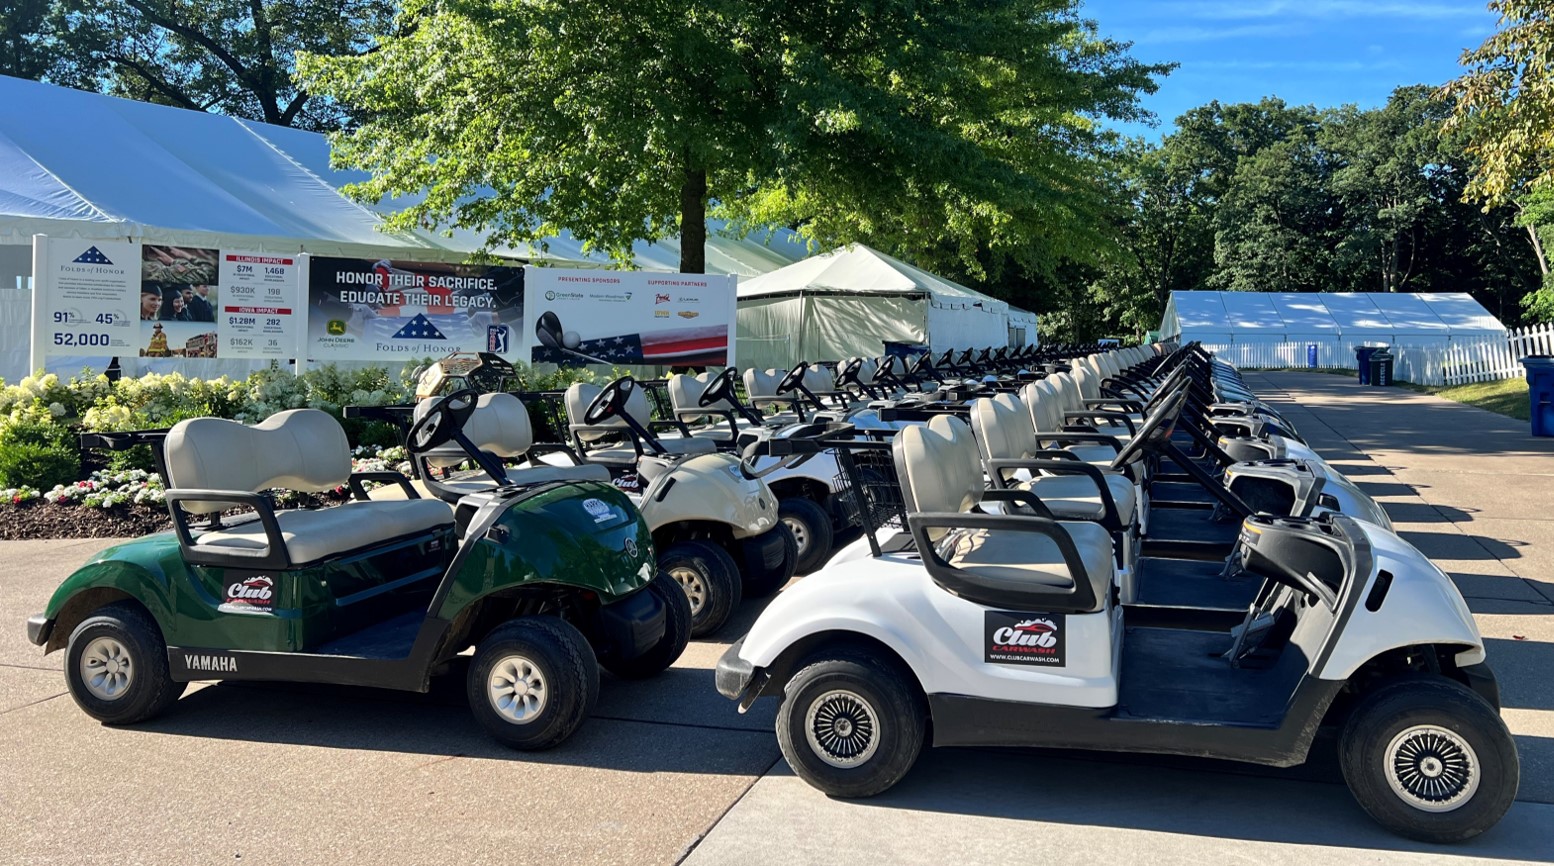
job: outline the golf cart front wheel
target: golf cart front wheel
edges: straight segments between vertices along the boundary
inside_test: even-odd
[[[817,503],[808,498],[783,499],[779,504],[779,515],[781,522],[787,526],[795,538],[798,556],[795,572],[799,574],[809,574],[819,569],[831,556],[833,545],[833,529],[830,515]]]
[[[863,651],[842,652],[810,661],[788,682],[775,728],[783,756],[803,780],[828,795],[848,798],[867,797],[881,793],[896,784],[913,767],[925,740],[927,714],[918,684],[896,664],[883,661]]]
[[[627,659],[605,657],[601,663],[613,674],[624,679],[639,679],[653,676],[668,668],[683,652],[689,642],[691,631],[691,608],[686,594],[669,575],[661,571],[642,591],[651,593],[665,609],[665,625],[663,634],[654,646],[639,656]]]
[[[679,584],[687,598],[691,612],[691,637],[702,637],[714,633],[724,625],[742,600],[742,587],[740,573],[732,557],[718,545],[710,541],[688,540],[675,543],[663,549],[659,557],[659,568]]]
[[[134,724],[157,716],[173,704],[184,691],[186,684],[173,681],[170,677],[166,646],[156,623],[136,604],[121,602],[103,607],[76,627],[69,640],[65,668],[68,688],[76,704],[92,718],[110,725]]]
[[[745,598],[762,598],[777,592],[793,578],[800,558],[798,543],[789,523],[784,520],[767,532],[744,539],[737,543],[743,559],[742,591]]]
[[[1357,706],[1343,729],[1339,750],[1343,775],[1355,799],[1374,820],[1399,835],[1432,843],[1459,842],[1476,836],[1499,821],[1514,800],[1519,783],[1519,763],[1514,741],[1495,709],[1479,695],[1458,683],[1440,677],[1407,678],[1377,689]]]
[[[573,734],[591,713],[599,692],[599,671],[595,655],[583,635],[569,623],[552,616],[534,616],[515,619],[493,629],[477,648],[468,673],[467,696],[471,711],[483,728],[501,743],[522,750],[539,750],[556,746]]]

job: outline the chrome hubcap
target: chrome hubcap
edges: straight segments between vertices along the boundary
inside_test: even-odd
[[[537,718],[543,711],[547,702],[547,690],[544,678],[538,667],[528,658],[516,655],[503,658],[494,666],[488,679],[488,695],[491,705],[496,712],[508,721],[515,724],[527,724]]]
[[[833,690],[818,696],[810,705],[806,713],[805,726],[806,738],[813,753],[829,765],[840,768],[856,767],[868,761],[878,748],[878,728],[877,715],[869,702],[855,692],[844,690]]]
[[[693,616],[699,614],[706,602],[707,590],[701,575],[695,569],[684,567],[671,569],[670,575],[682,588],[688,598]]]
[[[1390,741],[1384,756],[1387,780],[1394,793],[1410,805],[1422,811],[1437,813],[1454,811],[1471,799],[1480,783],[1476,754],[1469,743],[1455,732],[1438,726],[1421,725],[1405,729]]]
[[[810,542],[806,523],[793,518],[783,518],[782,522],[789,528],[795,539],[798,553],[802,556],[806,552]]]
[[[120,641],[111,637],[98,637],[87,645],[80,658],[80,670],[81,678],[89,693],[100,700],[111,701],[122,698],[133,682],[134,670],[129,651]]]

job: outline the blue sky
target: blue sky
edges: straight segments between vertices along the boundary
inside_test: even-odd
[[[1082,15],[1098,22],[1103,36],[1134,43],[1133,56],[1148,62],[1180,62],[1180,66],[1145,103],[1160,119],[1159,129],[1127,128],[1127,132],[1155,137],[1169,131],[1176,116],[1216,98],[1223,103],[1255,100],[1274,94],[1293,104],[1313,104],[1323,107],[1354,103],[1366,108],[1382,104],[1395,86],[1418,83],[1439,84],[1458,75],[1461,50],[1479,45],[1495,28],[1496,18],[1480,0],[1130,0],[1083,0]]]

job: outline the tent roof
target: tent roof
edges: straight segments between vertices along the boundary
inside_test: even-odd
[[[472,231],[455,231],[451,237],[421,231],[389,234],[379,230],[383,213],[396,205],[367,208],[339,194],[340,186],[366,178],[365,173],[331,169],[329,143],[321,134],[112,97],[0,75],[0,242],[27,243],[33,233],[214,245],[224,243],[350,255],[365,254],[364,247],[401,255],[457,260],[481,248],[484,239]],[[709,220],[707,270],[745,275],[764,273],[808,255],[806,244],[791,231],[777,229],[768,240],[725,237],[727,224]],[[514,258],[541,258],[561,264],[606,266],[606,257],[584,253],[575,237],[547,239],[543,249],[497,249],[492,252]],[[677,270],[679,247],[672,242],[636,245],[638,267]]]
[[[1397,336],[1448,336],[1458,334],[1504,333],[1504,326],[1467,293],[1326,293],[1172,292],[1160,328],[1163,334],[1282,334],[1288,336],[1325,334],[1359,336],[1370,333]]]
[[[1009,309],[1006,303],[925,271],[862,244],[854,244],[803,260],[742,282],[738,288],[738,298],[743,299],[808,292],[821,292],[843,294],[910,295],[925,294],[940,305],[955,307],[978,305],[991,312],[1004,312]]]

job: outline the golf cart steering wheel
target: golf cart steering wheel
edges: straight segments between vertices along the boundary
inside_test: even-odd
[[[583,419],[584,424],[591,426],[599,425],[611,418],[623,415],[628,400],[637,387],[633,377],[624,376],[607,384],[593,400],[584,412]]]
[[[1186,398],[1186,388],[1178,388],[1151,413],[1134,436],[1112,461],[1111,468],[1120,471],[1143,459],[1145,454],[1155,450],[1172,435]]]
[[[439,399],[425,415],[413,425],[406,437],[407,449],[414,453],[421,453],[441,446],[452,440],[463,428],[475,411],[479,395],[475,389],[465,388]]]
[[[800,361],[782,377],[776,386],[775,391],[777,395],[784,395],[798,390],[809,367],[808,362]]]
[[[839,389],[845,389],[847,385],[853,384],[862,387],[859,378],[863,362],[862,357],[855,357],[838,367],[835,377],[836,383]]]
[[[736,369],[730,366],[716,374],[707,384],[697,399],[698,408],[708,408],[726,400],[730,405],[735,403],[734,385]]]

